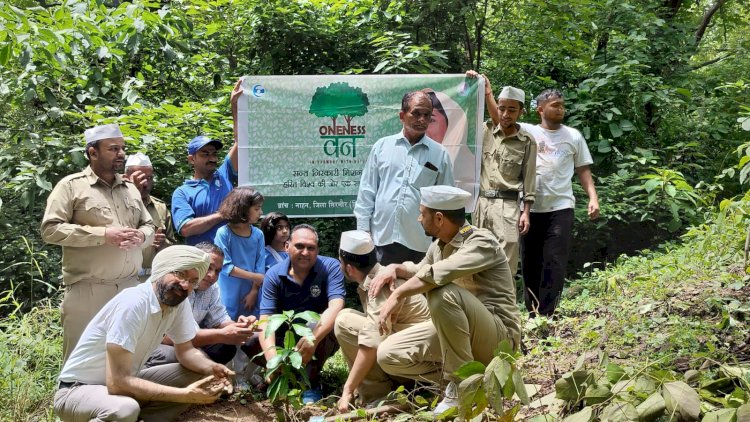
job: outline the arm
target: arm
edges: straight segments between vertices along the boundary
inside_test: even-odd
[[[200,350],[195,348],[191,341],[180,343],[174,345],[175,352],[178,362],[184,367],[196,373],[207,375],[212,375],[218,379],[222,379],[234,374],[234,373],[223,365],[215,362],[210,359]]]
[[[425,293],[433,289],[438,287],[438,285],[423,280],[416,276],[412,276],[403,284],[395,289],[381,307],[378,322],[379,328],[381,335],[386,335],[390,333],[390,327],[391,315],[400,307],[403,298],[417,294]]]
[[[535,200],[536,190],[536,169],[537,147],[536,142],[532,135],[527,134],[531,138],[526,147],[523,162],[523,172],[522,176],[523,180],[523,209],[519,221],[519,235],[525,235],[530,230],[530,209]]]
[[[355,391],[359,386],[365,377],[375,365],[377,358],[377,349],[375,348],[360,346],[348,377],[344,385],[341,398],[338,403],[338,410],[343,413],[349,410],[349,406],[352,400]]]
[[[233,266],[229,274],[233,276],[251,281],[257,283],[262,283],[265,274],[252,272],[243,269],[236,266]]]
[[[374,211],[376,195],[379,184],[379,175],[377,167],[377,156],[379,149],[380,141],[375,145],[371,151],[361,177],[360,182],[357,199],[355,203],[354,212],[357,224],[357,229],[371,232],[371,219]]]
[[[184,388],[173,387],[159,384],[136,377],[131,374],[131,369],[133,354],[119,345],[108,343],[106,347],[106,385],[109,394],[128,396],[140,401],[156,401],[186,403],[212,403],[218,398],[224,387],[217,384],[210,384],[210,380],[201,380]]]
[[[194,217],[184,222],[179,231],[180,234],[184,237],[199,235],[206,232],[216,225],[224,221],[224,219],[218,212],[202,217]]]
[[[482,77],[485,83],[484,88],[485,106],[492,120],[493,125],[497,126],[500,121],[500,115],[497,104],[496,100],[495,100],[490,81],[484,74],[480,74],[473,70],[468,70],[466,73],[466,77],[471,78],[477,78]]]
[[[45,213],[40,227],[43,240],[48,243],[63,246],[74,246],[81,247],[105,245],[105,227],[85,226],[71,223],[75,200],[69,181],[64,180],[57,184],[48,198]]]
[[[273,358],[276,354],[275,332],[270,335],[266,336],[266,330],[267,322],[269,315],[261,315],[260,324],[259,322],[258,330],[259,342],[263,351],[266,362]]]
[[[221,326],[216,328],[199,329],[198,333],[192,341],[193,346],[197,347],[215,344],[224,344],[241,345],[251,338],[255,331],[247,323],[233,322],[229,321]]]
[[[333,329],[336,317],[340,311],[344,308],[344,299],[338,298],[329,300],[328,306],[321,316],[320,320],[313,330],[314,339],[312,344],[305,338],[300,339],[297,345],[298,350],[302,356],[304,364],[308,363],[312,358],[314,352],[321,340],[327,336]]]
[[[598,197],[590,168],[588,165],[576,167],[575,171],[578,176],[582,186],[589,198],[588,211],[589,220],[594,220],[599,217],[600,211]]]

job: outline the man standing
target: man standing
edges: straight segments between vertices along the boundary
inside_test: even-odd
[[[451,186],[422,187],[419,221],[427,234],[438,238],[431,244],[424,260],[418,264],[408,263],[391,265],[370,285],[370,296],[377,295],[385,283],[392,283],[397,277],[409,279],[393,291],[381,309],[379,323],[382,334],[389,331],[388,323],[400,300],[411,295],[426,293],[431,316],[438,336],[443,358],[443,376],[448,382],[444,398],[433,411],[438,415],[457,405],[457,384],[460,380],[453,374],[462,364],[475,360],[488,365],[500,341],[507,340],[515,350],[520,346],[520,319],[515,300],[515,287],[505,255],[496,238],[487,230],[474,227],[465,222],[465,203],[470,197],[469,193]],[[402,350],[416,347],[419,343],[411,345],[396,345]]]
[[[260,306],[259,332],[241,348],[251,359],[262,351],[264,359],[259,359],[256,363],[264,368],[266,362],[276,356],[276,345],[283,345],[285,332],[279,328],[274,335],[266,337],[265,330],[268,317],[290,310],[296,313],[311,311],[321,314],[320,320],[312,329],[314,342],[302,337],[295,347],[300,354],[312,387],[301,395],[304,404],[313,403],[322,399],[322,393],[319,374],[326,360],[335,353],[338,347],[333,331],[335,319],[344,306],[345,290],[339,262],[333,258],[318,256],[318,233],[311,225],[299,224],[292,231],[288,251],[290,256],[269,269],[264,278]]]
[[[585,140],[579,131],[562,124],[565,112],[563,95],[559,90],[547,89],[537,96],[537,111],[541,118],[541,124],[537,126],[522,124],[523,128],[531,132],[537,142],[537,180],[536,199],[530,213],[530,231],[523,239],[522,245],[523,263],[523,273],[525,285],[525,304],[529,312],[547,316],[552,315],[557,305],[564,286],[568,258],[569,254],[575,202],[571,181],[574,171],[578,176],[581,184],[589,199],[587,210],[590,220],[598,218],[600,212],[597,194],[589,165],[593,162]]]
[[[197,330],[191,314],[189,304],[184,301],[206,273],[209,265],[209,255],[193,247],[177,245],[158,253],[154,259],[152,276],[147,282],[126,290],[108,302],[89,324],[59,376],[59,388],[54,398],[54,411],[64,422],[96,420],[137,421],[160,421],[173,420],[192,403],[213,403],[229,383],[226,377],[233,374],[229,369],[208,359],[202,352],[193,347],[191,341]],[[178,363],[142,370],[143,363],[166,334],[174,340]]]
[[[202,241],[213,242],[216,232],[225,222],[218,212],[220,204],[233,188],[233,184],[237,177],[238,159],[238,150],[236,124],[237,116],[237,103],[242,93],[241,81],[237,81],[231,96],[231,102],[233,118],[235,122],[234,141],[222,165],[218,167],[218,152],[223,146],[222,142],[215,140],[203,135],[193,138],[187,146],[188,162],[193,168],[193,177],[173,192],[171,208],[175,228],[184,237],[187,244],[194,245]]]
[[[63,247],[62,271],[63,281],[65,287],[61,314],[63,329],[63,358],[67,360],[87,324],[106,303],[122,290],[138,284],[137,276],[142,264],[142,246],[151,244],[154,233],[154,226],[135,186],[121,177],[125,161],[125,147],[123,135],[116,123],[90,128],[84,132],[86,143],[85,152],[91,163],[84,171],[67,176],[56,185],[48,198],[45,213],[41,225],[41,235],[45,242]]]
[[[432,116],[432,101],[427,93],[420,91],[407,93],[403,98],[399,116],[404,128],[400,133],[380,139],[373,146],[362,174],[354,213],[357,220],[357,229],[370,232],[376,246],[378,260],[382,265],[407,261],[420,262],[431,241],[414,223],[418,215],[420,187],[442,184],[450,185],[454,183],[450,159],[446,150],[439,144],[425,135]]]
[[[338,342],[350,368],[350,373],[344,385],[338,407],[339,412],[347,412],[353,401],[355,390],[358,394],[360,402],[365,405],[386,397],[389,392],[393,391],[393,380],[376,364],[378,347],[387,336],[379,334],[378,320],[380,309],[390,293],[389,289],[383,289],[377,297],[368,299],[367,294],[371,280],[383,267],[377,263],[374,243],[367,232],[356,230],[341,233],[339,260],[345,277],[357,283],[357,290],[365,313],[350,309],[343,309],[336,318],[334,330]],[[399,332],[409,327],[422,323],[431,324],[427,303],[424,295],[414,295],[404,300],[394,321],[391,321],[391,333]],[[398,280],[398,285],[405,280]]]
[[[139,152],[129,156],[125,165],[125,177],[133,182],[140,192],[141,198],[154,224],[156,231],[153,242],[142,250],[143,254],[143,264],[138,276],[140,282],[146,281],[151,272],[151,265],[156,252],[176,243],[174,233],[171,214],[166,204],[157,198],[150,195],[154,185],[154,174],[152,165],[148,156]]]
[[[493,121],[485,123],[483,137],[483,154],[480,181],[480,194],[476,208],[472,216],[472,221],[477,227],[489,229],[499,240],[508,260],[512,276],[516,275],[519,258],[519,236],[526,235],[529,229],[530,210],[535,198],[537,145],[533,137],[516,122],[524,112],[525,94],[523,90],[509,86],[504,87],[495,103],[489,79],[484,76],[486,104]],[[474,71],[468,71],[466,76],[475,78],[479,75]],[[520,211],[518,203],[520,195],[524,211]]]
[[[192,310],[192,315],[199,328],[192,342],[193,346],[200,349],[214,362],[225,364],[233,358],[239,345],[243,344],[253,335],[254,330],[251,326],[255,321],[255,316],[247,317],[241,316],[238,322],[232,321],[220,297],[218,285],[215,284],[223,265],[224,256],[220,248],[209,242],[201,242],[195,247],[209,255],[210,259],[210,264],[206,273],[200,283],[188,297]],[[148,367],[177,362],[176,350],[172,339],[167,336],[149,358],[144,366]]]

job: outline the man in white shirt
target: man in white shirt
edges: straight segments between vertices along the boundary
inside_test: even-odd
[[[454,184],[451,161],[445,148],[425,134],[432,118],[432,101],[426,92],[416,91],[405,94],[399,116],[404,128],[400,133],[382,138],[373,146],[362,174],[354,214],[357,220],[357,229],[369,232],[376,246],[378,262],[384,265],[408,261],[420,262],[432,241],[415,222],[419,214],[420,195],[419,189],[426,186]]]
[[[192,403],[213,403],[230,384],[226,377],[234,373],[221,364],[213,362],[191,344],[197,329],[187,297],[205,276],[210,262],[208,254],[194,247],[181,245],[168,248],[158,253],[154,259],[151,277],[147,282],[125,290],[108,302],[89,323],[59,376],[59,388],[54,398],[54,411],[63,422],[98,420],[135,421],[158,421],[173,420]],[[178,362],[142,370],[144,363],[166,334],[174,341]]]
[[[572,188],[572,178],[574,173],[578,175],[580,182],[589,199],[587,210],[590,220],[598,218],[600,212],[597,193],[589,166],[593,163],[586,141],[578,130],[562,124],[565,112],[563,94],[555,89],[547,89],[537,96],[537,111],[541,118],[541,125],[522,124],[522,128],[531,133],[537,141],[536,182],[536,195],[530,216],[530,230],[522,240],[522,262],[525,287],[525,304],[530,313],[548,316],[553,314],[563,289],[570,246],[575,201]]]

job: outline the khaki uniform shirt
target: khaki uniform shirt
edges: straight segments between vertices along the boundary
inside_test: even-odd
[[[520,315],[516,301],[515,283],[505,256],[499,243],[493,234],[488,229],[480,229],[466,223],[448,244],[439,240],[433,241],[424,258],[418,265],[411,262],[404,263],[408,271],[423,281],[440,286],[453,283],[467,290],[480,300],[489,311],[504,324],[516,345],[520,345]]]
[[[381,308],[390,295],[391,291],[387,286],[381,289],[380,293],[375,298],[370,298],[367,294],[371,281],[383,267],[377,263],[366,277],[364,282],[358,287],[358,291],[366,317],[366,321],[358,336],[358,345],[376,349],[387,336],[381,336],[379,332],[379,320]],[[390,332],[398,332],[415,324],[430,320],[429,308],[425,297],[422,293],[404,298],[402,307],[398,310]],[[396,280],[397,286],[402,284],[405,280]]]
[[[504,191],[508,190],[522,192],[524,202],[534,202],[536,185],[536,167],[537,145],[532,135],[521,127],[516,134],[505,137],[500,125],[493,127],[492,122],[486,122],[484,128],[482,149],[483,153],[480,177],[480,191],[497,190]]]
[[[42,237],[45,242],[62,246],[63,255],[62,262],[63,281],[65,285],[71,285],[82,280],[98,280],[113,281],[125,279],[133,279],[141,268],[142,258],[142,249],[153,242],[154,226],[135,186],[117,174],[111,187],[101,180],[89,166],[84,171],[70,175],[62,179],[55,187],[48,198],[47,205],[41,226]],[[145,242],[140,246],[126,251],[105,243],[105,231],[106,227],[129,227],[139,229],[145,236]]]
[[[152,264],[153,259],[157,252],[176,243],[174,235],[174,229],[170,211],[164,202],[157,198],[150,196],[148,201],[145,205],[147,210],[153,221],[155,228],[160,230],[165,234],[166,238],[158,250],[152,246],[153,242],[143,249],[143,260],[142,267],[145,269],[150,269]]]

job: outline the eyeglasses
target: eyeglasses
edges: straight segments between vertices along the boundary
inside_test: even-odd
[[[175,271],[171,273],[171,274],[175,276],[181,284],[183,283],[187,284],[192,287],[190,288],[196,289],[200,284],[200,280],[194,281],[189,281],[185,272],[183,271]]]

